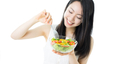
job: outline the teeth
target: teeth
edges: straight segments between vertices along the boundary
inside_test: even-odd
[[[72,23],[68,21],[69,24],[73,24]]]

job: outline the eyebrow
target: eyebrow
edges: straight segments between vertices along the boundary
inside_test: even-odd
[[[69,7],[73,10],[74,12],[73,8]]]
[[[81,14],[76,14],[82,16],[84,15]],[[74,11],[75,12],[73,8],[69,7]]]

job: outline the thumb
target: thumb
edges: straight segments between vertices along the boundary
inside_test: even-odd
[[[44,16],[45,15],[47,14],[45,8],[43,11]]]

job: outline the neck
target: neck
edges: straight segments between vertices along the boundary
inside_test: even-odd
[[[74,31],[75,33],[75,28],[66,28],[66,36],[69,37],[73,37]]]

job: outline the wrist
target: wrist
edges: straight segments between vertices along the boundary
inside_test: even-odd
[[[38,17],[34,16],[36,17],[30,18],[32,19],[28,20],[34,23],[40,22],[39,21]]]
[[[78,60],[74,52],[70,54],[69,55],[69,63],[72,64],[79,64]]]
[[[74,50],[70,52],[69,55],[75,55],[75,54]]]

